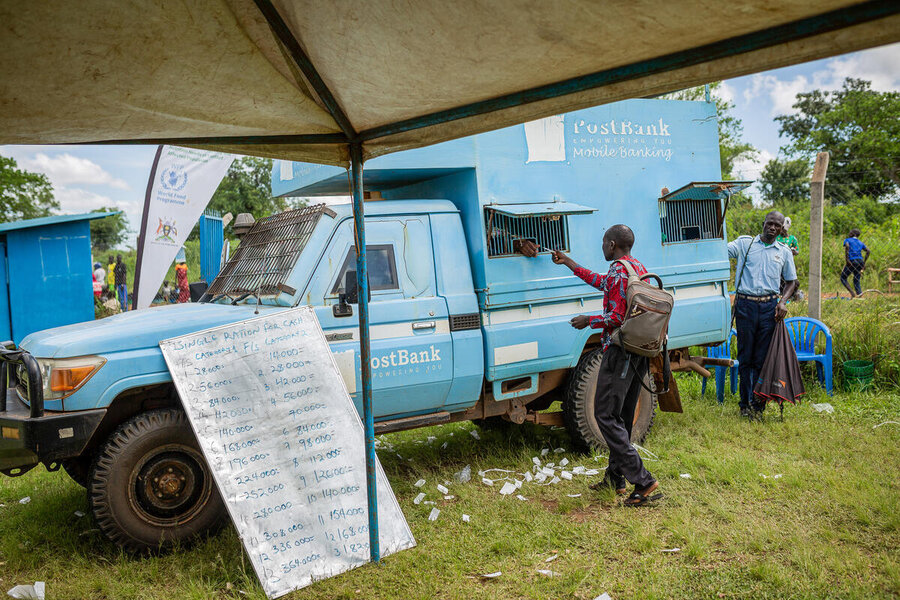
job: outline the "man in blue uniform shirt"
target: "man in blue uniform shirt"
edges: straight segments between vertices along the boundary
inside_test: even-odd
[[[775,240],[782,229],[784,217],[780,212],[772,211],[766,215],[761,234],[756,236],[741,236],[728,244],[729,257],[737,260],[735,275],[736,286],[735,315],[737,334],[740,383],[740,416],[749,417],[765,408],[765,404],[755,402],[752,397],[753,386],[763,365],[775,328],[776,322],[784,318],[787,312],[786,303],[797,289],[797,277],[792,253],[788,246]],[[786,283],[784,290],[780,290],[782,277]]]

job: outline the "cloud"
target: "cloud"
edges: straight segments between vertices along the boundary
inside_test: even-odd
[[[723,100],[730,103],[735,101],[736,95],[736,91],[734,87],[723,81],[715,91],[714,94]]]
[[[49,177],[55,188],[60,188],[70,184],[106,185],[117,189],[128,190],[129,186],[124,180],[115,177],[105,170],[99,165],[88,159],[78,157],[68,153],[52,156],[41,152],[31,157],[25,158],[19,161],[21,166],[26,169],[43,173]]]
[[[60,212],[73,214],[84,213],[100,208],[111,207],[130,213],[140,213],[140,203],[133,201],[116,200],[104,195],[80,188],[61,187],[54,188],[54,196],[60,203]]]
[[[760,149],[755,156],[749,158],[743,157],[735,161],[733,168],[733,172],[736,178],[740,180],[751,180],[755,182],[744,192],[753,199],[754,204],[761,205],[761,197],[758,187],[758,180],[762,171],[770,160],[776,158],[773,154],[764,149]]]
[[[872,88],[878,91],[900,91],[900,43],[851,54],[825,61],[823,68],[813,72],[810,76],[801,75],[785,80],[772,73],[753,75],[743,94],[744,100],[749,103],[767,95],[772,104],[771,112],[772,116],[795,113],[793,106],[797,94],[817,89],[832,90],[840,88],[847,77],[872,81]]]

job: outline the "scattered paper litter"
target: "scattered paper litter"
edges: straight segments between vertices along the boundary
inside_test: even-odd
[[[573,498],[577,498],[582,496],[581,492],[577,494],[567,494],[568,497]]]
[[[554,449],[554,453],[559,454],[565,453],[566,450],[563,448],[559,447],[559,448]]]
[[[531,472],[525,472],[524,476],[526,481],[529,482],[533,481],[534,477],[532,476]]]
[[[542,462],[541,461],[538,457],[533,457],[532,460],[533,464],[537,466],[541,466]]]
[[[567,465],[569,464],[569,460],[567,458],[563,458],[558,465],[562,467]]]
[[[467,522],[466,523],[470,522],[470,516],[467,514],[462,514],[461,518],[463,522]]]
[[[527,501],[528,499],[520,494],[517,494],[515,498],[521,501]]]
[[[446,500],[452,500],[456,497],[453,495],[445,495],[443,498]]]
[[[45,596],[45,582],[40,581],[35,583],[32,585],[19,585],[14,587],[7,592],[10,597],[21,600],[44,600]]]
[[[663,549],[662,548],[661,552],[668,553],[675,553],[680,551],[680,547],[673,547],[675,548]]]
[[[577,466],[572,469],[572,473],[576,475],[580,475],[585,473],[585,467],[581,466]]]
[[[568,480],[572,480],[573,476],[571,472],[567,471],[561,471],[560,476],[564,479]]]
[[[449,492],[448,488],[443,485],[439,484],[435,488],[442,494],[448,494]]]
[[[432,508],[432,509],[428,517],[429,522],[430,521],[436,521],[440,513],[440,510],[436,508]]]
[[[591,476],[599,475],[600,471],[596,469],[588,469],[590,470],[586,470],[581,473],[582,475]]]
[[[546,569],[537,569],[537,573],[549,577],[554,577],[559,575],[559,573]]]
[[[422,487],[424,484],[425,486],[426,481],[425,479],[420,479],[414,483],[414,486],[417,487]]]
[[[518,489],[513,483],[509,482],[504,482],[504,484],[500,491],[500,495],[510,495]]]
[[[784,476],[781,474],[776,474],[772,477],[775,479],[778,479]]]
[[[431,435],[427,436],[427,443],[431,444],[432,443],[437,440],[436,436],[429,436]]]
[[[487,478],[482,478],[482,483],[489,486],[493,486],[494,484],[493,480],[491,480]]]
[[[425,505],[434,505],[435,503],[435,501],[433,501],[427,500],[422,503]]]
[[[427,495],[423,492],[424,493],[419,493],[413,500],[414,504],[418,505],[419,504],[423,501],[426,496]]]
[[[551,484],[555,484],[560,482],[561,481],[559,477],[556,477],[554,476],[549,483]]]
[[[560,556],[557,554],[555,554],[545,559],[544,563],[549,563],[557,559]]]
[[[888,424],[900,425],[900,422],[894,421],[886,421],[881,423],[874,426],[873,425],[873,429],[875,429]]]
[[[679,475],[681,476],[680,477],[684,479],[691,479],[691,474],[689,473],[683,473]]]
[[[543,448],[541,451],[541,455],[542,457],[547,455],[549,452],[549,448]]]
[[[546,467],[542,467],[541,470],[545,475],[550,476],[552,477],[555,473],[554,469]]]
[[[471,479],[471,465],[467,465],[460,471],[454,474],[454,480],[458,483],[468,483]]]
[[[603,593],[603,594],[593,599],[596,600],[612,600],[608,593]]]
[[[74,515],[79,518],[85,516],[85,513],[81,511],[74,511]]]
[[[542,483],[546,480],[547,476],[542,472],[538,472],[535,476],[535,481],[538,483]]]
[[[31,500],[31,498],[27,496],[19,500],[19,503],[23,505],[28,504]]]
[[[444,442],[441,446],[441,449],[446,449],[448,446],[448,442]]]
[[[474,439],[479,440],[481,439],[479,434],[478,431],[474,430],[470,430],[470,434]]]
[[[487,579],[491,579],[499,577],[503,574],[500,570],[496,572],[481,575],[481,577]]]
[[[810,406],[817,412],[829,414],[834,413],[834,407],[829,403],[814,403]]]

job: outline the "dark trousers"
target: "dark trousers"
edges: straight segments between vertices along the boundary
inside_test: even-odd
[[[853,277],[854,287],[857,295],[860,295],[862,292],[860,283],[861,273],[864,267],[865,263],[862,259],[855,259],[846,263],[840,274],[840,280],[843,285],[849,289],[848,278],[851,274]]]
[[[609,471],[625,477],[630,483],[642,488],[647,487],[655,481],[654,477],[647,471],[637,451],[632,445],[630,439],[635,410],[641,387],[641,383],[648,369],[648,358],[629,354],[617,346],[611,344],[603,354],[598,376],[595,400],[595,417],[602,435],[609,449]],[[630,357],[632,366],[627,366]]]
[[[758,302],[738,297],[735,302],[735,306],[740,384],[740,408],[764,408],[764,403],[753,403],[752,390],[766,357],[776,325],[775,310],[778,302],[777,298],[764,302]]]
[[[127,286],[123,284],[116,286],[116,289],[120,305],[123,312],[128,310],[128,301]]]

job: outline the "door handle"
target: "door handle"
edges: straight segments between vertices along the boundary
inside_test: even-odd
[[[416,322],[412,323],[412,328],[415,332],[417,330],[434,329],[435,327],[435,321],[423,321],[421,322]]]

